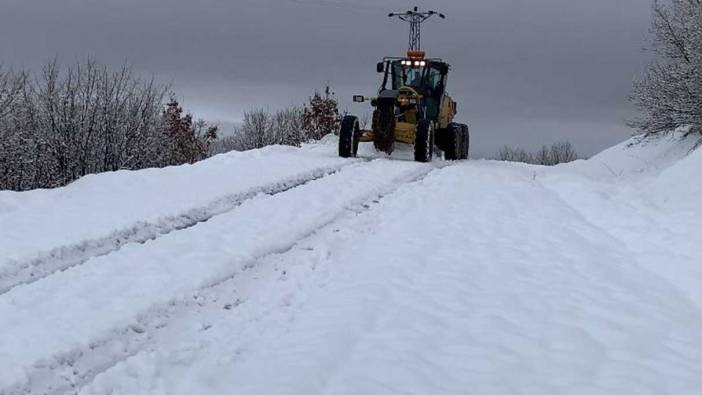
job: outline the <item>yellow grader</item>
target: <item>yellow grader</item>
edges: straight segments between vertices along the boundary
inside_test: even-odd
[[[449,64],[438,58],[427,58],[420,48],[420,27],[422,22],[434,15],[445,18],[443,14],[433,11],[421,12],[415,9],[400,13],[390,13],[388,17],[396,17],[410,23],[409,49],[405,57],[386,57],[377,64],[377,72],[383,74],[382,82],[376,97],[354,96],[352,101],[360,103],[367,101],[374,107],[371,130],[360,130],[358,117],[351,115],[343,116],[339,134],[339,156],[344,157],[356,157],[359,142],[372,142],[377,150],[389,154],[393,152],[396,143],[400,143],[413,145],[415,162],[430,162],[434,156],[435,146],[444,153],[445,159],[452,160],[468,159],[469,131],[467,125],[454,122],[454,118],[457,112],[457,104],[446,92],[447,77],[450,68]]]

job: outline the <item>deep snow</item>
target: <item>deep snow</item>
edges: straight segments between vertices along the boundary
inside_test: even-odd
[[[675,136],[623,143],[587,160],[550,168],[482,160],[425,165],[395,160],[342,161],[335,158],[333,142],[296,149],[276,148],[204,162],[205,172],[226,173],[235,159],[238,169],[251,170],[272,176],[217,190],[199,200],[140,219],[154,221],[227,195],[312,170],[342,167],[331,174],[271,195],[250,196],[222,213],[182,230],[175,229],[145,243],[133,243],[0,295],[0,392],[110,394],[388,394],[698,394],[702,384],[702,242],[700,206],[702,149],[689,153],[697,140]],[[29,254],[109,234],[111,217],[96,209],[104,218],[99,230],[31,241],[23,251]],[[20,214],[57,191],[36,191],[34,195],[0,194],[0,220]],[[164,181],[158,174],[191,171],[177,168],[151,172],[140,182],[157,179],[161,190],[178,191],[185,175]],[[85,220],[79,208],[64,213],[64,222],[80,225]],[[42,231],[20,226],[20,237],[43,239]],[[151,203],[164,195],[155,190],[141,195]],[[115,230],[139,220],[141,212],[115,226]],[[41,217],[27,215],[28,220],[41,228]],[[289,162],[275,159],[288,154]],[[79,199],[95,198],[86,192]],[[133,175],[123,174],[125,184]]]

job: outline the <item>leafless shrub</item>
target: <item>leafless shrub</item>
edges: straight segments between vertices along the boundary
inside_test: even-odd
[[[506,161],[519,162],[542,165],[551,166],[561,163],[566,163],[578,159],[577,153],[570,142],[565,141],[563,142],[556,142],[549,147],[544,145],[536,153],[531,153],[523,149],[506,146],[499,151],[496,157],[497,160]]]

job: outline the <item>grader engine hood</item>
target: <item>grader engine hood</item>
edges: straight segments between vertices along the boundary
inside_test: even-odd
[[[398,90],[385,90],[380,93],[374,104],[378,109],[380,111],[391,111],[399,116],[409,111],[416,111],[420,103],[421,96],[413,89],[409,87],[403,87]]]
[[[380,92],[376,100],[376,102],[372,104],[379,109],[383,108],[386,109],[390,107],[395,105],[399,96],[399,90],[385,90]]]
[[[396,99],[399,95],[400,90],[396,90],[386,89],[388,90],[384,90],[379,94],[378,99],[392,99]]]
[[[387,89],[380,92],[373,104],[376,108],[373,114],[372,134],[373,136],[372,140],[377,150],[388,153],[393,151],[395,141],[409,144],[413,143],[416,124],[419,120],[421,96],[411,87],[404,86],[397,89]]]

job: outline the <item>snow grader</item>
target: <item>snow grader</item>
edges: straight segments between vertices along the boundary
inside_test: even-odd
[[[443,19],[444,15],[435,11],[419,11],[417,6],[412,10],[387,15],[410,23],[409,48],[405,57],[386,57],[376,65],[377,72],[383,75],[382,82],[376,97],[354,96],[353,101],[359,103],[369,101],[373,109],[371,130],[360,130],[358,116],[347,115],[342,118],[339,134],[339,156],[347,158],[357,156],[359,142],[373,142],[375,149],[391,155],[397,143],[413,145],[414,160],[420,162],[431,162],[435,154],[435,147],[442,151],[446,160],[468,159],[469,146],[469,130],[467,125],[454,122],[454,118],[457,112],[457,104],[446,92],[447,77],[450,68],[449,64],[438,58],[428,58],[420,48],[420,24],[436,14]]]

